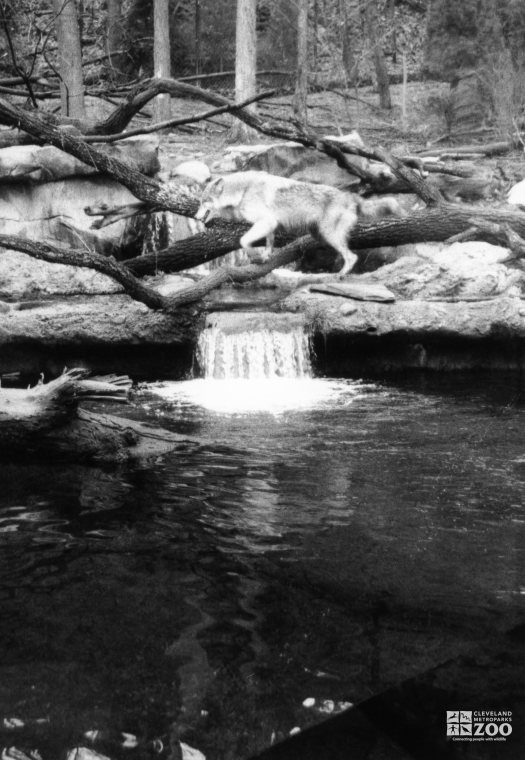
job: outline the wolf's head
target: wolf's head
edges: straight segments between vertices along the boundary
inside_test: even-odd
[[[236,174],[228,177],[220,177],[213,180],[207,184],[202,195],[200,206],[195,216],[196,219],[205,222],[218,217],[228,220],[240,221],[243,218],[238,209],[246,189],[246,181],[244,178],[238,179]]]
[[[218,207],[219,199],[224,187],[224,178],[217,178],[217,179],[210,181],[206,186],[201,197],[200,205],[195,217],[198,220],[205,222],[217,216],[215,212]]]

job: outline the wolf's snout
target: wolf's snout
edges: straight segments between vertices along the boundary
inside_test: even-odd
[[[205,223],[208,218],[209,218],[211,211],[211,209],[201,206],[198,210],[194,218]]]

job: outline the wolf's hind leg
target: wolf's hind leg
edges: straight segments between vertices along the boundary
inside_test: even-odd
[[[339,278],[342,278],[352,270],[356,263],[358,259],[357,255],[352,252],[348,249],[345,251],[341,250],[340,252],[344,259],[344,263],[341,269],[338,274]]]
[[[348,239],[353,225],[335,226],[328,226],[328,224],[319,225],[319,235],[326,243],[342,256],[344,261],[343,266],[339,272],[339,277],[343,277],[352,270],[358,258],[348,247]]]

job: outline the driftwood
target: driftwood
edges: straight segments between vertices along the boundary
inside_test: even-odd
[[[25,390],[17,388],[0,389],[0,451],[11,456],[32,454],[38,456],[58,456],[83,462],[116,462],[124,460],[157,456],[171,450],[188,445],[191,441],[185,437],[122,418],[77,407],[81,400],[97,398],[114,401],[125,401],[132,383],[126,377],[108,377],[100,379],[85,379],[85,370],[70,370],[47,384],[41,383]]]
[[[331,283],[320,283],[312,284],[309,288],[310,292],[319,293],[355,300],[364,301],[372,301],[382,303],[391,303],[396,300],[395,295],[380,283],[347,282]]]

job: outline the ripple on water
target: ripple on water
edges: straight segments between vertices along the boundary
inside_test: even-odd
[[[500,621],[525,610],[525,523],[523,519],[523,410],[517,407],[495,416],[498,400],[473,397],[470,377],[464,393],[436,392],[326,380],[242,382],[196,381],[149,386],[133,412],[161,424],[200,439],[202,443],[141,467],[126,466],[106,471],[57,463],[38,468],[17,464],[6,470],[0,496],[0,609],[7,622],[0,637],[0,654],[5,664],[0,681],[0,713],[50,714],[53,726],[82,720],[83,732],[100,721],[142,730],[147,738],[166,734],[181,709],[209,760],[224,756],[222,746],[231,756],[246,757],[269,742],[273,730],[285,735],[304,719],[304,696],[356,701],[449,657],[476,636],[482,639]],[[47,752],[42,757],[59,757],[66,740]],[[320,670],[338,674],[329,681],[311,675]],[[199,722],[204,710],[211,720]],[[247,399],[240,390],[249,385]]]

